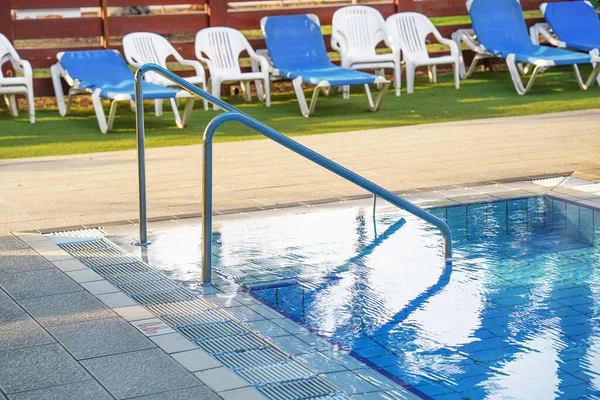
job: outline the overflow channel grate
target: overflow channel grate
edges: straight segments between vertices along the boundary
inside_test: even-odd
[[[134,299],[243,379],[270,400],[339,399],[347,399],[347,396],[332,384],[246,328],[227,312],[212,306],[193,293],[181,287],[147,264],[116,246],[104,238],[97,238],[98,232],[73,231],[74,241],[55,242],[62,248]],[[69,237],[68,232],[62,232],[61,237]]]

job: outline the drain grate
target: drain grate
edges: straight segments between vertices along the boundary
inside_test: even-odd
[[[113,268],[111,267],[101,267],[95,269],[95,271],[113,283],[117,285],[123,285],[133,283],[138,283],[147,282],[166,279],[165,277],[159,274],[149,270],[142,272],[134,272],[114,273],[112,270],[110,273],[106,273],[106,268]],[[98,271],[102,269],[103,274]],[[115,268],[121,268],[120,266]]]
[[[269,383],[312,379],[316,377],[314,373],[303,366],[290,360],[288,362],[243,369],[236,371],[238,375],[253,385]]]
[[[212,355],[247,350],[264,348],[268,346],[267,342],[250,333],[239,335],[207,340],[195,341],[197,345],[207,352]]]
[[[171,281],[164,279],[158,280],[142,282],[138,282],[118,285],[120,289],[129,294],[152,294],[170,291],[173,290],[182,290],[180,287]]]
[[[169,325],[177,330],[258,390],[269,400],[308,399],[345,399],[348,398],[331,384],[242,326],[225,310],[215,308],[192,293],[182,288],[148,265],[104,239],[66,242],[58,245],[123,291]],[[95,239],[98,232],[88,232],[89,238]],[[84,232],[75,231],[71,234],[86,237]],[[69,239],[68,233],[64,233],[65,237]]]
[[[146,265],[140,262],[134,262],[136,263],[124,264],[116,266],[101,266],[92,268],[95,272],[104,277],[111,278],[114,276],[121,276],[129,274],[134,274],[152,272]],[[160,275],[162,279],[162,275]]]
[[[249,368],[264,365],[281,363],[289,359],[289,357],[280,351],[272,347],[264,348],[239,352],[216,355],[215,358],[229,368],[235,370],[243,368]]]
[[[257,390],[271,400],[298,400],[303,399],[326,398],[335,399],[347,397],[342,393],[329,382],[315,376],[315,378],[288,382],[281,382],[257,386]]]
[[[143,305],[148,306],[154,304],[158,304],[174,302],[190,300],[194,298],[194,296],[188,292],[183,289],[177,289],[172,290],[147,294],[149,293],[131,294],[130,296],[139,303]]]
[[[225,321],[221,322],[216,322],[183,326],[178,326],[177,329],[190,340],[207,340],[212,338],[238,335],[247,332],[242,326],[231,321]]]
[[[65,237],[72,238],[70,237],[93,239],[100,239],[104,237],[105,233],[99,229],[96,228],[92,229],[82,229],[78,230],[66,231],[54,232],[46,234],[46,236],[61,237]]]

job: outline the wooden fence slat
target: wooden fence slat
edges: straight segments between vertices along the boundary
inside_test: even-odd
[[[102,34],[102,20],[98,17],[91,17],[87,18],[42,19],[37,19],[17,20],[13,21],[13,31],[14,39],[37,39],[60,38],[71,38],[100,37]]]
[[[98,7],[98,0],[29,0],[12,0],[12,9],[21,9],[25,10],[30,9],[38,9],[61,8],[69,8],[92,7]]]
[[[108,20],[111,36],[119,37],[134,32],[146,31],[161,34],[194,33],[208,26],[208,17],[206,13],[191,12],[187,13],[160,15],[156,14],[150,15],[119,16],[109,17]]]
[[[209,17],[209,25],[213,27],[218,26],[229,26],[228,21],[229,14],[228,11],[228,0],[206,0],[206,11]]]

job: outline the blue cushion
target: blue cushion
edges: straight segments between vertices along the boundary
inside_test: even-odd
[[[589,4],[583,1],[566,2],[547,3],[544,15],[549,24],[560,40],[566,43],[569,48],[580,50],[588,52],[594,49],[600,48],[600,20],[594,8]]]
[[[494,55],[504,58],[513,53],[517,62],[533,63],[543,60],[553,61],[557,65],[568,65],[590,63],[591,59],[589,55],[543,46],[534,45],[531,41],[525,22],[520,4],[517,0],[474,0],[469,10],[474,30],[480,43],[484,46],[487,51]]]
[[[284,77],[293,79],[301,75],[303,82],[317,85],[321,81],[326,80],[333,86],[352,85],[357,84],[374,83],[376,76],[371,74],[339,67],[332,63],[329,59],[320,27],[306,15],[293,15],[289,16],[282,16],[268,17],[264,29],[265,42],[274,65]]]
[[[133,100],[135,96],[134,75],[121,55],[113,50],[96,50],[92,51],[73,51],[65,52],[59,62],[72,78],[78,80],[80,88],[93,90],[100,89],[102,97],[111,99],[120,94],[130,95]],[[178,91],[174,89],[161,86],[143,81],[143,93],[145,99],[174,98]]]

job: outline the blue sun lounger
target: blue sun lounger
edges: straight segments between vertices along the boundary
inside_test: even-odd
[[[598,57],[600,54],[600,19],[596,11],[591,3],[587,1],[572,1],[568,2],[542,3],[540,9],[548,23],[539,23],[533,26],[530,30],[531,38],[534,43],[539,43],[539,37],[542,36],[551,44],[560,48],[566,48],[586,52],[593,57]],[[600,85],[600,76],[597,81]]]
[[[600,67],[596,67],[585,84],[581,79],[577,65],[598,62],[600,58],[586,54],[534,44],[529,36],[520,4],[518,0],[468,0],[467,5],[477,39],[480,47],[480,51],[505,60],[511,75],[516,91],[521,95],[526,94],[531,88],[538,74],[553,66],[570,65],[574,66],[580,87],[585,90],[589,88],[598,74]],[[528,64],[534,67],[530,80],[525,87],[521,78],[519,64]]]
[[[106,133],[112,129],[118,102],[132,102],[135,98],[134,75],[123,58],[118,51],[108,50],[94,50],[92,51],[78,51],[62,52],[57,54],[58,62],[51,67],[52,78],[60,115],[65,116],[69,111],[73,95],[84,93],[91,94],[92,101],[101,132]],[[143,81],[143,98],[148,99],[162,99],[189,98],[185,107],[183,118],[181,118],[175,105],[174,112],[177,126],[181,128],[185,126],[193,108],[194,97],[186,91],[178,90],[157,85]],[[67,103],[65,107],[61,77],[70,85]],[[108,122],[102,104],[102,99],[108,99],[112,101],[110,109]]]
[[[352,70],[340,67],[332,63],[328,57],[323,37],[317,16],[312,14],[266,17],[261,20],[261,26],[265,39],[269,55],[273,64],[272,75],[292,80],[302,114],[307,117],[313,113],[321,89],[327,95],[332,86],[364,85],[371,112],[378,110],[390,84],[385,78],[359,71]],[[302,83],[316,85],[311,102],[308,108],[302,87]],[[374,103],[370,92],[369,84],[381,84],[380,93]]]

